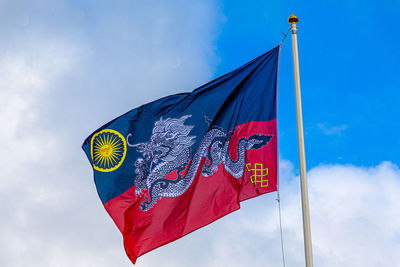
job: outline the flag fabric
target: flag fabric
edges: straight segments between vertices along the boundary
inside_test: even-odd
[[[175,240],[240,208],[240,202],[259,195],[277,190],[277,85],[280,45],[239,68],[204,85],[191,92],[168,96],[134,109],[109,122],[90,135],[84,142],[82,146],[93,168],[95,182],[99,196],[105,208],[123,235],[125,249],[133,264],[138,257],[158,247]]]

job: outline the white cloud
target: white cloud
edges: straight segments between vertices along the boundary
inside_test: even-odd
[[[352,166],[323,166],[313,169],[309,176],[312,182],[311,191],[311,202],[318,203],[313,212],[313,225],[317,226],[314,231],[315,239],[315,245],[318,255],[316,259],[324,266],[395,266],[399,260],[400,244],[398,239],[400,232],[399,226],[400,222],[400,172],[397,166],[388,162],[384,162],[376,167],[364,168],[359,168]]]
[[[322,132],[325,135],[341,135],[347,128],[348,130],[348,125],[345,124],[337,126],[327,126],[326,124],[322,123],[318,123],[317,126]]]
[[[2,216],[0,223],[0,266],[131,266],[122,248],[121,237],[99,201],[93,182],[90,167],[80,147],[83,140],[89,133],[108,120],[140,104],[176,91],[189,90],[212,76],[211,62],[215,59],[213,43],[215,28],[215,8],[212,2],[192,3],[178,1],[179,7],[161,2],[149,4],[137,3],[113,4],[118,12],[109,11],[110,6],[92,5],[92,10],[83,6],[77,9],[60,1],[44,1],[40,3],[24,2],[23,16],[20,9],[21,2],[2,2],[0,57],[0,136],[2,143],[0,178],[0,212]]]
[[[1,170],[2,176],[7,177],[13,176],[15,169],[19,170],[24,164],[42,161],[50,155],[45,154],[55,147],[55,141],[50,132],[41,127],[41,106],[42,100],[50,89],[52,82],[56,80],[69,69],[72,63],[71,60],[75,54],[74,47],[64,42],[56,40],[47,40],[30,46],[30,50],[16,50],[11,52],[3,53],[3,57],[0,60],[0,89],[0,125],[2,125],[2,131],[0,131],[0,137],[3,141],[2,150],[3,152],[0,158],[6,167]],[[52,159],[56,158],[53,154]],[[5,179],[1,179],[7,183]]]
[[[400,250],[399,235],[400,169],[388,161],[374,167],[363,167],[336,165],[315,167],[308,172],[312,235],[315,266],[395,266],[399,260]],[[272,193],[243,203],[242,209],[184,238],[140,258],[138,262],[141,266],[151,266],[162,261],[164,266],[282,266],[279,235],[279,227],[276,194]],[[290,161],[281,161],[280,175],[283,231],[287,266],[304,266],[301,208],[298,177],[294,174]]]

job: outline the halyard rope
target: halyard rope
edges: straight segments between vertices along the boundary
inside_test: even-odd
[[[285,264],[284,248],[283,239],[282,222],[281,216],[281,212],[280,197],[279,188],[278,186],[277,195],[277,199],[276,199],[278,203],[279,217],[280,231],[281,247],[282,257],[283,267],[287,266]]]

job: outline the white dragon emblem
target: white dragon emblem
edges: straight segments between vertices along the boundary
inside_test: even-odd
[[[203,158],[207,159],[201,170],[202,176],[211,176],[214,172],[218,170],[218,166],[222,163],[226,171],[236,178],[242,177],[245,164],[245,150],[250,149],[258,149],[266,145],[271,139],[273,135],[253,135],[248,138],[241,137],[237,145],[237,160],[233,161],[229,154],[229,147],[230,139],[235,130],[227,133],[219,127],[212,125],[210,121],[206,118],[206,122],[209,123],[209,129],[202,139],[190,163],[191,147],[196,141],[196,136],[188,135],[195,126],[183,124],[192,115],[186,115],[179,118],[173,118],[161,119],[155,122],[150,140],[144,143],[132,144],[129,143],[130,134],[127,135],[127,140],[128,146],[136,148],[138,152],[142,153],[142,157],[137,158],[134,164],[136,176],[134,184],[136,185],[135,193],[139,196],[144,196],[145,200],[140,205],[141,210],[146,211],[150,209],[163,197],[176,197],[182,195],[189,187],[193,181]],[[177,178],[173,180],[165,178],[167,174],[174,171],[177,173]],[[145,194],[144,190],[148,190],[148,195]],[[185,174],[180,173],[187,169]]]

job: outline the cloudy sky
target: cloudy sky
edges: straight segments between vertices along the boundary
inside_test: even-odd
[[[0,265],[5,267],[34,266],[132,266],[123,249],[121,234],[103,208],[95,190],[91,168],[80,146],[85,138],[102,124],[139,105],[169,94],[188,91],[237,67],[276,46],[289,27],[287,17],[293,12],[300,16],[299,41],[306,151],[309,183],[311,222],[315,266],[396,266],[400,261],[400,140],[398,136],[400,111],[400,54],[396,29],[400,12],[400,1],[332,1],[328,4],[317,1],[242,1],[126,0],[122,1],[0,0],[0,136],[1,140],[0,197]],[[242,203],[242,209],[177,241],[140,257],[136,266],[282,266],[276,193],[272,193]],[[300,266],[304,263],[298,169],[296,123],[290,37],[282,47],[280,70],[279,129],[280,171],[283,236],[287,266]]]

